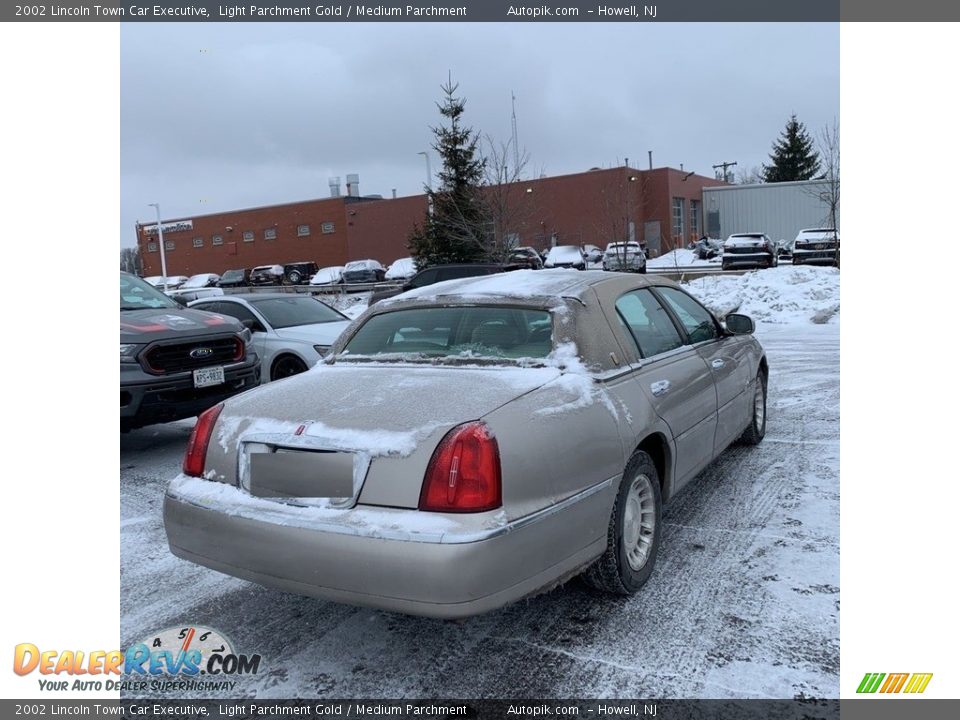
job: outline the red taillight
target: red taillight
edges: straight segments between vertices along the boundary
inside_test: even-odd
[[[419,502],[419,510],[442,512],[481,512],[501,507],[501,470],[497,441],[483,422],[471,422],[452,429],[442,440],[434,452],[426,472]]]
[[[206,455],[213,428],[224,406],[222,403],[203,411],[199,416],[189,439],[182,469],[184,474],[197,477],[202,477],[204,472]]]

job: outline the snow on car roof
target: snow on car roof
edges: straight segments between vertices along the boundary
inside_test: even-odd
[[[600,271],[553,270],[517,270],[509,272],[450,280],[411,290],[380,302],[384,303],[403,300],[456,296],[482,296],[489,295],[519,298],[555,297],[563,295],[576,296],[586,287],[604,279],[609,279],[610,275]]]

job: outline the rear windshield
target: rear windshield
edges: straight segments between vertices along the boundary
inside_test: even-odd
[[[341,353],[341,359],[349,359],[350,355],[377,360],[410,360],[444,358],[459,360],[472,360],[478,358],[511,359],[548,357],[552,350],[551,318],[547,311],[538,309],[472,306],[467,307],[419,308],[395,311],[370,317],[360,328]]]

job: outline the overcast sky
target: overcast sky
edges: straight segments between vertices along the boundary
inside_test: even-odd
[[[653,150],[654,167],[668,165],[712,176],[714,163],[737,161],[740,170],[765,163],[771,145],[793,112],[814,132],[839,116],[839,26],[835,24],[501,24],[142,23],[121,26],[121,243],[135,245],[134,223],[155,219],[148,202],[159,202],[165,219],[328,196],[328,178],[359,172],[361,194],[408,195],[422,192],[427,173],[421,151],[430,150],[434,173],[439,167],[429,127],[441,122],[436,106],[449,70],[467,102],[465,120],[475,130],[506,142],[511,134],[511,91],[515,94],[519,144],[530,156],[528,173],[556,175],[615,165],[629,157],[632,167],[647,168],[647,150]]]

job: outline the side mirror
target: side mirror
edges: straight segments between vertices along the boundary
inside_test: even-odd
[[[250,318],[241,320],[241,324],[252,332],[265,332],[265,329],[262,324],[255,319],[248,319]]]
[[[754,321],[749,316],[736,313],[731,313],[726,316],[725,321],[725,326],[730,333],[738,335],[746,335],[753,334],[755,327]]]
[[[182,307],[188,307],[188,300],[182,295],[179,294],[171,296],[176,303]]]

